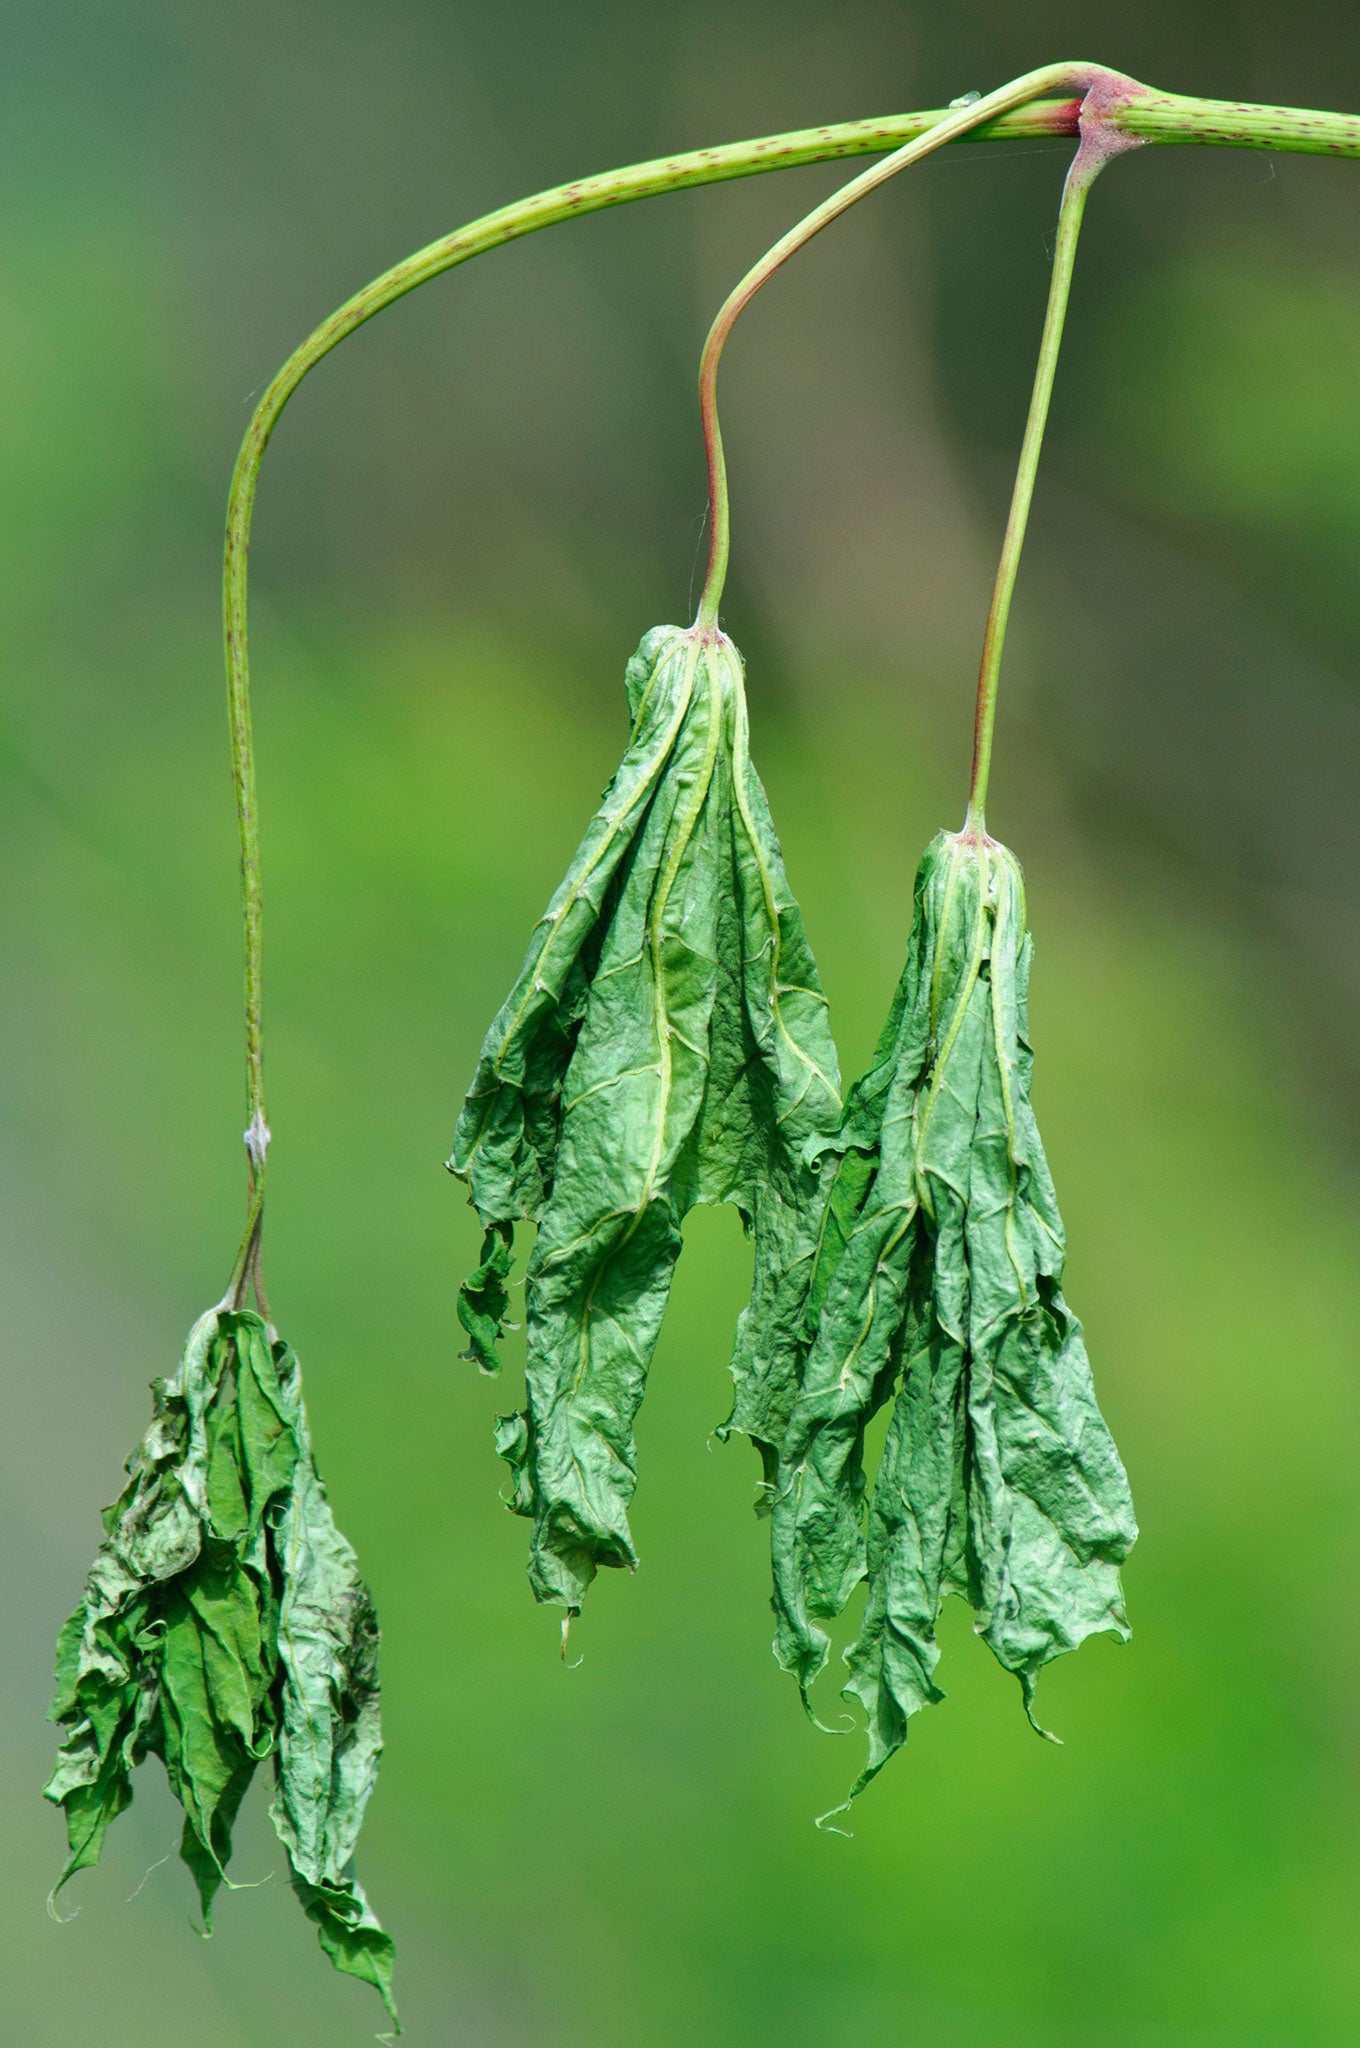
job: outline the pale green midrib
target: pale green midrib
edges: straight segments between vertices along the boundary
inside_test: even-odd
[[[944,968],[944,952],[941,940],[948,921],[948,915],[962,863],[962,846],[957,840],[951,849],[950,866],[937,923],[937,941],[931,976],[928,1022],[928,1034],[931,1042],[935,1042],[940,1008],[940,994]]]
[[[945,1042],[939,1047],[918,1126],[914,1160],[914,1179],[919,1190],[921,1182],[921,1164],[930,1122],[949,1056],[955,1043],[980,972],[985,940],[987,916],[986,895],[984,890],[980,895],[973,951],[952,1016]],[[937,1015],[939,983],[943,970],[943,945],[947,909],[965,853],[964,845],[959,842],[952,851],[951,867],[937,932],[937,954],[932,983],[931,1021]],[[933,1220],[934,1206],[922,1196],[922,1205]]]
[[[756,864],[771,932],[770,1003],[777,1029],[787,1049],[808,1069],[809,1079],[797,1101],[781,1112],[775,1121],[782,1126],[804,1101],[813,1076],[822,1083],[830,1098],[834,1114],[843,1107],[840,1090],[789,1033],[782,1011],[782,988],[779,973],[782,956],[782,926],[775,898],[772,878],[751,811],[746,788],[746,777],[752,772],[749,757],[749,735],[744,682],[734,657],[729,656],[736,707],[733,780],[739,814]]]
[[[1006,1124],[1006,1151],[1009,1191],[1004,1228],[1007,1255],[1015,1274],[1023,1311],[1029,1300],[1029,1286],[1015,1248],[1016,1211],[1019,1193],[1019,1179],[1016,1155],[1017,1135],[1009,1056],[1004,1041],[1000,1003],[1000,977],[997,972],[996,939],[1000,918],[994,911],[992,918],[992,939],[989,986],[993,1044]],[[1023,942],[1023,892],[1018,892],[1017,908],[1022,918],[1017,946]],[[1005,859],[996,864],[1013,887],[1014,882]],[[991,867],[986,850],[981,857],[988,861],[988,897],[990,893]],[[970,1326],[972,1302],[970,1293]]]
[[[544,1271],[563,1264],[577,1255],[614,1222],[635,1212],[629,1207],[612,1209],[602,1214],[574,1238],[562,1244],[554,1246],[551,1251],[542,1254],[540,1264]]]
[[[658,1039],[660,1063],[660,1098],[657,1111],[655,1147],[631,1223],[619,1245],[600,1262],[583,1303],[577,1365],[567,1399],[574,1400],[588,1371],[591,1315],[594,1296],[612,1259],[624,1250],[639,1228],[651,1201],[664,1150],[673,1071],[661,956],[663,937],[661,926],[667,902],[710,789],[720,736],[720,720],[716,686],[711,663],[706,665],[709,687],[709,725],[702,767],[681,817],[677,841],[658,886],[649,921],[649,945],[653,970],[653,1019]],[[686,646],[683,699],[686,709],[692,697],[701,643],[691,635]],[[573,1451],[573,1465],[581,1469]]]
[[[895,1250],[912,1226],[919,1210],[919,1198],[914,1194],[899,1204],[891,1205],[903,1209],[902,1218],[896,1230],[885,1243],[875,1263],[866,1312],[858,1335],[838,1375],[837,1386],[844,1393],[850,1371],[867,1341],[876,1316],[880,1281],[883,1276],[883,1263]],[[859,1225],[852,1237],[867,1225]]]
[[[623,1081],[659,1071],[657,1062],[650,1061],[640,1065],[620,1070],[563,1101],[562,1112],[564,1117],[582,1103],[618,1085]]]
[[[620,810],[608,817],[608,829],[595,854],[574,880],[565,900],[549,921],[551,925],[521,1001],[505,1031],[492,1066],[492,1074],[499,1077],[510,1048],[542,979],[542,972],[555,941],[591,876],[598,870],[632,813],[650,797],[663,773],[688,708],[693,681],[693,662],[686,662],[684,691],[670,724],[629,801]],[[449,1163],[453,1172],[467,1181],[489,1125],[486,1113],[471,1146],[461,1158],[455,1150]],[[634,742],[649,703],[662,661],[671,658],[669,652],[656,663],[633,725],[629,745]],[[490,1104],[499,1091],[499,1079],[493,1086],[470,1094],[466,1100]]]
[[[607,856],[629,818],[650,795],[664,771],[688,707],[693,681],[693,661],[686,662],[684,687],[672,720],[628,802],[608,819],[608,829],[596,851],[575,878],[559,909],[551,916],[551,928],[535,963],[535,968],[520,1005],[509,1024],[492,1069],[499,1075],[508,1048],[538,987],[544,967],[560,932],[586,885]]]
[[[669,896],[711,787],[720,733],[716,687],[709,664],[710,724],[702,768],[681,818],[679,836],[661,880],[649,921],[649,944],[653,969],[653,1015],[659,1043],[660,1101],[658,1106],[656,1146],[630,1226],[622,1240],[598,1266],[582,1306],[581,1327],[576,1368],[566,1400],[574,1402],[589,1367],[591,1320],[594,1296],[611,1261],[622,1252],[638,1230],[651,1199],[664,1148],[673,1068],[661,964],[662,922]],[[692,697],[700,643],[691,637],[686,650],[684,705],[686,709]],[[584,1488],[587,1477],[572,1443],[571,1464]],[[637,1345],[628,1337],[629,1348],[641,1367],[646,1364]],[[613,1211],[610,1221],[630,1212]],[[620,1329],[617,1317],[609,1318]]]
[[[665,1134],[673,1077],[669,1017],[662,967],[663,922],[672,889],[709,794],[721,739],[722,711],[719,686],[711,660],[705,663],[708,691],[709,724],[701,770],[680,820],[679,833],[656,894],[649,923],[649,945],[653,970],[653,1015],[661,1052],[662,1082],[655,1146],[638,1207],[639,1221],[652,1196],[665,1147]],[[687,689],[692,695],[694,674],[702,649],[700,641],[692,638],[687,649]]]

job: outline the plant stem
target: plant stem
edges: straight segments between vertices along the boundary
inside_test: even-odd
[[[247,632],[247,573],[254,500],[263,454],[285,406],[307,373],[354,330],[405,294],[465,260],[547,226],[623,203],[685,188],[824,161],[895,150],[952,120],[955,109],[937,109],[815,128],[714,147],[618,169],[539,193],[476,220],[403,260],[349,299],[303,342],[269,383],[251,419],[234,468],[228,500],[223,592],[228,701],[243,888],[250,1220],[246,1241],[257,1238],[268,1134],[265,1116],[262,1040],[261,909],[259,831],[250,702]],[[1147,143],[1194,143],[1359,157],[1360,117],[1181,97],[1135,87],[1133,97],[1109,113],[1110,128]],[[947,140],[1017,140],[1077,135],[1081,93],[1035,99],[987,120],[965,120],[930,145]],[[1051,67],[1050,76],[1109,77],[1099,66],[1075,63]]]
[[[702,352],[699,376],[699,399],[707,461],[709,496],[709,547],[707,572],[695,623],[697,629],[714,630],[730,557],[730,501],[717,403],[717,376],[725,344],[740,314],[774,273],[827,225],[875,188],[938,148],[1054,89],[1080,90],[1079,106],[1097,81],[1089,65],[1062,65],[1031,73],[987,96],[948,112],[932,128],[841,188],[789,230],[748,272],[725,301],[711,327]],[[1107,82],[1137,92],[1143,89],[1109,74]]]
[[[985,628],[976,699],[972,774],[965,831],[983,835],[1002,652],[1047,421],[1086,200],[1096,176],[1111,156],[1138,145],[1134,137],[1111,132],[1102,109],[1099,123],[1083,114],[1082,140],[1065,179],[1059,213],[1048,298],[1034,380],[1004,537]]]

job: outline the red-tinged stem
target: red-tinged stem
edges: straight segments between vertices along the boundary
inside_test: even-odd
[[[1048,67],[1029,74],[989,94],[951,109],[931,128],[841,188],[797,223],[752,267],[723,304],[706,338],[699,372],[699,398],[707,461],[709,498],[709,548],[707,572],[695,622],[696,630],[715,630],[730,557],[730,503],[717,400],[718,373],[725,345],[740,314],[777,270],[830,223],[873,190],[935,150],[1029,103],[1057,92],[1079,94],[1078,100],[1060,103],[1076,109],[1079,128],[1081,107],[1094,93],[1131,99],[1145,90],[1134,82],[1094,65],[1077,62]]]
[[[351,297],[307,337],[272,379],[254,411],[233,471],[228,503],[223,585],[224,631],[233,776],[240,838],[245,962],[245,1022],[250,1202],[245,1250],[254,1238],[256,1271],[267,1137],[263,1081],[261,875],[248,653],[248,558],[255,497],[264,454],[280,416],[306,375],[352,332],[395,301],[452,267],[531,232],[608,207],[683,189],[813,163],[894,150],[929,133],[932,148],[945,141],[1014,141],[1077,134],[1080,107],[1090,79],[1115,76],[1096,64],[1051,66],[1048,75],[1077,81],[1055,88],[1058,98],[1022,97],[1005,112],[985,118],[975,102],[958,122],[955,108],[891,115],[716,146],[610,171],[533,195],[472,222],[404,259]],[[1140,88],[1107,116],[1112,130],[1147,143],[1212,145],[1360,157],[1360,116],[1183,97]]]
[[[1049,294],[1032,392],[1003,543],[985,629],[976,699],[972,775],[965,831],[985,835],[985,806],[990,770],[1002,652],[1037,473],[1067,309],[1081,224],[1089,190],[1103,166],[1113,157],[1139,145],[1141,138],[1113,126],[1110,115],[1129,104],[1119,85],[1092,90],[1084,99],[1079,120],[1081,142],[1065,179],[1059,214]]]

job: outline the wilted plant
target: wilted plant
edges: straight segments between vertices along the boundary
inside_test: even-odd
[[[894,150],[785,236],[733,293],[711,331],[700,378],[712,515],[708,580],[695,624],[650,631],[628,667],[629,747],[485,1043],[449,1163],[468,1183],[485,1230],[482,1259],[459,1300],[472,1358],[491,1371],[507,1306],[515,1224],[537,1225],[527,1278],[528,1406],[497,1434],[514,1473],[511,1505],[532,1519],[533,1590],[574,1613],[599,1564],[632,1564],[633,1427],[689,1207],[732,1201],[754,1234],[754,1288],[737,1333],[731,1418],[761,1449],[773,1547],[777,1654],[807,1694],[828,1650],[823,1628],[868,1578],[848,1689],[868,1712],[870,1756],[856,1791],[902,1741],[910,1713],[934,1697],[935,1621],[945,1593],[960,1592],[1030,1704],[1042,1664],[1095,1629],[1125,1632],[1117,1569],[1135,1535],[1126,1481],[1094,1398],[1080,1329],[1062,1297],[1063,1233],[1032,1110],[1026,1008],[1030,949],[1020,868],[983,821],[999,663],[1087,188],[1107,156],[1142,143],[1190,142],[1360,156],[1360,118],[1163,95],[1093,63],[1052,66],[952,108],[733,144],[581,180],[506,207],[415,254],[348,301],[285,363],[257,407],[232,476],[223,580],[228,692],[243,879],[249,1186],[246,1233],[225,1298],[196,1324],[177,1374],[155,1384],[154,1415],[60,1648],[55,1716],[69,1732],[48,1791],[68,1817],[67,1877],[97,1860],[106,1827],[131,1799],[133,1768],[156,1752],[185,1811],[182,1853],[198,1884],[206,1923],[226,1872],[236,1811],[258,1763],[274,1758],[273,1816],[299,1897],[338,1967],[373,1981],[391,2008],[391,1948],[354,1877],[353,1850],[380,1753],[374,1609],[316,1475],[295,1357],[273,1329],[260,1276],[265,1172],[259,839],[247,656],[247,554],[258,470],[280,412],[309,369],[371,315],[444,269],[538,228],[635,198],[803,163]],[[956,139],[1079,137],[1064,196],[1040,365],[983,649],[970,806],[962,831],[932,840],[919,870],[906,968],[874,1061],[842,1106],[824,998],[748,746],[742,662],[717,621],[729,536],[715,376],[730,326],[772,271],[843,208],[917,157]],[[891,1401],[888,1437],[871,1490],[863,1468],[868,1421]]]
[[[391,1947],[353,1874],[353,1851],[380,1757],[376,1617],[351,1547],[336,1527],[313,1459],[296,1357],[260,1315],[230,1305],[230,1298],[195,1323],[177,1374],[154,1384],[154,1422],[128,1464],[129,1484],[105,1517],[105,1536],[81,1601],[60,1635],[54,1718],[70,1729],[46,1793],[66,1810],[70,1851],[56,1888],[98,1859],[107,1825],[132,1801],[131,1771],[151,1752],[159,1756],[185,1815],[180,1851],[198,1886],[207,1932],[216,1893],[227,1878],[235,1816],[258,1764],[272,1757],[276,1786],[270,1816],[286,1851],[293,1887],[336,1967],[374,1983],[391,2012]]]
[[[1095,1401],[1081,1330],[1060,1293],[1065,1251],[1061,1220],[1031,1105],[1027,1004],[1030,952],[1023,880],[1015,857],[987,835],[984,815],[1002,648],[1047,416],[1085,200],[1098,170],[1128,142],[1104,131],[1099,107],[1081,117],[1082,139],[1064,188],[1039,362],[980,662],[972,780],[964,829],[937,835],[921,861],[906,965],[870,1071],[852,1088],[840,1127],[808,1146],[808,1163],[825,1162],[817,1190],[818,1248],[805,1300],[798,1382],[771,1495],[777,1658],[797,1678],[805,1703],[829,1648],[819,1622],[838,1617],[862,1580],[868,1592],[845,1691],[866,1710],[870,1756],[852,1798],[904,1740],[909,1715],[937,1699],[935,1624],[947,1593],[974,1606],[977,1631],[1021,1683],[1028,1715],[1042,1665],[1097,1630],[1128,1635],[1117,1571],[1137,1535],[1126,1477]],[[870,1421],[890,1401],[894,1408],[867,1506],[863,1446]]]
[[[803,1143],[839,1112],[838,1076],[824,999],[748,747],[742,665],[735,649],[705,612],[690,630],[662,626],[646,635],[625,677],[633,726],[628,752],[533,940],[520,977],[490,1031],[459,1124],[451,1168],[469,1183],[487,1235],[482,1266],[464,1287],[460,1309],[477,1361],[493,1371],[514,1222],[533,1219],[539,1227],[527,1281],[528,1411],[502,1420],[496,1442],[514,1470],[512,1506],[534,1521],[530,1574],[536,1596],[575,1611],[598,1566],[636,1563],[626,1514],[636,1478],[633,1427],[671,1282],[684,1215],[695,1202],[733,1202],[755,1229],[759,1292],[773,1296],[794,1286],[813,1254]],[[735,1370],[743,1422],[776,1456],[787,1406],[776,1366],[739,1345]]]
[[[626,1513],[637,1478],[633,1430],[678,1255],[682,1217],[693,1203],[733,1201],[754,1233],[755,1279],[733,1356],[734,1409],[721,1434],[745,1431],[762,1453],[768,1502],[780,1487],[781,1450],[798,1384],[799,1341],[819,1230],[817,1182],[805,1154],[840,1115],[838,1072],[821,986],[749,753],[741,660],[717,622],[730,554],[730,510],[716,395],[721,355],[738,316],[778,268],[849,206],[987,111],[972,102],[816,207],[754,265],[718,312],[703,352],[698,387],[709,469],[709,566],[694,625],[649,632],[626,674],[633,731],[628,752],[532,942],[519,978],[490,1030],[458,1126],[450,1168],[468,1183],[485,1232],[481,1263],[462,1289],[459,1307],[475,1361],[491,1372],[506,1311],[514,1223],[539,1225],[526,1283],[528,1409],[500,1420],[496,1444],[513,1469],[510,1506],[534,1522],[529,1571],[534,1594],[575,1614],[597,1567],[637,1564]],[[1073,194],[1106,151],[1091,140]]]

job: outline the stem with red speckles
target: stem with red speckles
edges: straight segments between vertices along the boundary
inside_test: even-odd
[[[247,571],[254,501],[263,454],[285,406],[307,373],[356,328],[410,291],[465,260],[546,226],[616,205],[684,188],[829,160],[894,150],[945,125],[957,110],[948,108],[845,123],[715,147],[615,170],[529,197],[462,227],[396,265],[348,300],[304,341],[271,381],[252,416],[233,473],[228,501],[223,594],[228,703],[241,861],[245,955],[245,1022],[250,1190],[247,1230],[233,1277],[233,1291],[259,1286],[259,1244],[269,1131],[265,1116],[262,1033],[262,929],[259,836],[247,645]],[[1109,112],[1109,130],[1148,144],[1190,143],[1360,157],[1360,117],[1187,98],[1138,88],[1126,104]],[[1010,140],[1078,134],[1080,95],[1070,91],[1064,97],[1019,104],[991,119],[968,119],[935,140]],[[1103,66],[1074,64],[1051,67],[1051,74],[1111,77]]]

